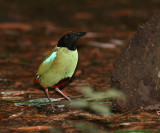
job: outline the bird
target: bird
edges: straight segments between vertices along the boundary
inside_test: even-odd
[[[44,90],[44,91],[46,94],[51,105],[53,112],[56,110],[51,100],[50,101],[50,96],[48,90],[49,88],[53,88],[68,100],[71,102],[72,100],[62,92],[59,88],[64,85],[64,84],[70,80],[74,73],[77,65],[78,60],[78,56],[77,45],[79,38],[87,34],[85,33],[87,32],[80,32],[70,31],[65,33],[64,33],[60,39],[59,40],[57,44],[44,59],[40,65],[37,72],[35,77],[34,82],[40,85]]]

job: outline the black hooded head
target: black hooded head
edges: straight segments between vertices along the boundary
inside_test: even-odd
[[[73,51],[76,50],[76,45],[80,37],[84,36],[86,33],[87,32],[69,32],[64,35],[62,37],[58,42],[58,45],[56,46],[60,47],[64,47],[68,48],[68,49]]]

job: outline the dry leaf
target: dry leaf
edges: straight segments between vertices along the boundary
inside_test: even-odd
[[[77,13],[73,16],[77,19],[92,19],[93,18],[93,14],[85,12],[79,12]]]
[[[0,29],[13,29],[26,30],[31,30],[32,28],[33,27],[29,24],[23,23],[1,23],[0,25]]]
[[[52,128],[51,126],[32,126],[28,127],[20,127],[16,129],[21,130],[25,130],[29,131],[34,130],[46,130]]]

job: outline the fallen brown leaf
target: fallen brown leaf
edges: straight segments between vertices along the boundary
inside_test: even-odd
[[[13,29],[26,30],[31,30],[32,28],[32,26],[28,24],[22,23],[1,23],[0,25],[0,29]]]
[[[143,116],[152,118],[153,117],[157,117],[157,115],[154,115],[147,112],[141,112],[140,115]]]
[[[80,12],[76,13],[74,17],[77,19],[89,19],[93,18],[93,14],[85,12]]]
[[[9,115],[9,119],[12,119],[20,116],[25,112],[19,112],[19,113],[11,115],[10,117]]]
[[[7,116],[3,114],[0,114],[0,118],[6,118]]]
[[[113,18],[116,18],[129,15],[131,13],[131,9],[127,8],[126,9],[122,9],[117,11],[112,12],[111,15]]]
[[[144,126],[142,125],[138,125],[140,126],[136,126],[128,128],[129,129],[144,129]]]
[[[21,130],[29,130],[27,131],[36,130],[44,130],[52,128],[51,126],[33,126],[29,127],[20,127],[16,129]]]

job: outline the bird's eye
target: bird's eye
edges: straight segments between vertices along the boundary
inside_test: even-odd
[[[68,36],[63,37],[66,38],[68,38]]]
[[[64,37],[66,38],[70,38],[71,36],[71,34],[68,34]]]

